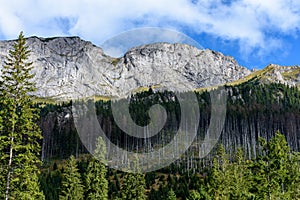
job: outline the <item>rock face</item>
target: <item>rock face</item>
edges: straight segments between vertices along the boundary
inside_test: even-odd
[[[231,57],[225,56],[220,53],[209,50],[200,50],[189,45],[181,44],[156,43],[137,47],[130,49],[122,58],[113,58],[104,54],[103,50],[89,42],[81,40],[79,37],[71,37],[45,38],[32,37],[27,39],[27,44],[32,52],[29,61],[33,62],[36,82],[38,90],[35,94],[40,97],[63,100],[86,97],[94,95],[116,98],[126,96],[140,88],[151,86],[160,89],[165,89],[177,91],[181,91],[222,84],[236,80],[250,74],[249,70],[238,65],[236,61]],[[0,41],[0,68],[3,66],[5,58],[11,48],[14,41]]]
[[[37,90],[36,95],[40,97],[54,98],[63,100],[85,95],[89,96],[93,94],[92,91],[98,92],[103,95],[112,95],[113,91],[105,91],[108,89],[107,84],[101,88],[101,84],[106,84],[105,75],[106,71],[105,70],[111,66],[109,57],[105,56],[102,50],[89,42],[83,41],[79,37],[63,38],[51,38],[47,39],[32,37],[27,39],[27,44],[31,51],[31,55],[29,61],[33,62],[36,82]],[[0,59],[2,65],[9,49],[11,49],[14,41],[5,41],[0,43]]]
[[[273,82],[284,84],[292,86],[300,86],[300,67],[298,66],[281,66],[273,64],[269,64],[264,70],[265,71],[262,77],[260,77],[260,82],[264,83],[268,83]]]

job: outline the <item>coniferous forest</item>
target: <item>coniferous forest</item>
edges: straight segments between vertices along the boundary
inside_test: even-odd
[[[300,199],[300,134],[300,92],[298,88],[276,83],[263,84],[254,78],[241,84],[225,86],[227,97],[227,106],[225,123],[219,141],[209,154],[203,158],[199,158],[200,144],[209,128],[211,113],[210,91],[204,90],[196,93],[200,111],[199,126],[195,140],[188,150],[177,160],[170,165],[161,169],[145,173],[133,173],[119,171],[105,166],[106,152],[106,145],[101,137],[96,138],[94,156],[90,154],[81,142],[75,127],[71,109],[73,102],[46,103],[30,95],[36,89],[32,81],[31,64],[27,60],[30,53],[26,45],[22,32],[10,53],[2,70],[0,92],[0,199],[45,199],[49,200],[68,199],[152,199],[187,199],[191,200],[214,199]],[[146,140],[129,136],[120,129],[114,121],[111,108],[111,100],[97,100],[95,104],[98,122],[111,142],[129,151],[146,152],[163,146],[172,140],[179,126],[181,113],[176,93],[168,91],[155,91],[151,88],[147,91],[134,94],[129,98],[129,111],[134,122],[142,127],[150,122],[148,111],[153,104],[160,104],[165,108],[167,115],[166,124],[158,134]],[[133,162],[135,168],[139,169],[139,162]]]

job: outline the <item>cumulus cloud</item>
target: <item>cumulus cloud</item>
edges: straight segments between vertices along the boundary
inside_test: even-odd
[[[108,39],[124,31],[139,27],[161,27],[173,29],[184,32],[187,31],[198,34],[205,33],[221,39],[238,42],[242,53],[248,54],[254,51],[262,55],[273,49],[281,48],[282,42],[279,36],[293,35],[295,38],[299,32],[300,26],[300,4],[299,0],[236,0],[229,1],[223,0],[195,0],[191,1],[187,0],[136,0],[118,1],[96,0],[28,0],[24,1],[14,0],[0,0],[1,5],[0,10],[0,35],[3,35],[5,39],[15,38],[20,30],[24,30],[26,35],[36,35],[45,37],[61,35],[78,35],[84,39],[89,40],[99,45]]]

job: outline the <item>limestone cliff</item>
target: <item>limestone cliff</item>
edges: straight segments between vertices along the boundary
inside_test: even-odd
[[[181,44],[156,43],[137,47],[130,49],[122,58],[113,58],[105,54],[102,49],[94,45],[90,42],[84,41],[77,37],[67,37],[45,38],[31,37],[26,40],[31,53],[29,61],[33,62],[35,77],[38,90],[35,94],[39,97],[52,98],[62,100],[85,97],[94,95],[110,97],[123,97],[140,88],[152,86],[159,89],[165,89],[177,91],[182,91],[197,88],[218,85],[237,80],[249,74],[249,70],[239,65],[233,58],[211,50],[201,50],[189,45]],[[5,58],[12,46],[14,41],[0,41],[0,68],[3,66]]]

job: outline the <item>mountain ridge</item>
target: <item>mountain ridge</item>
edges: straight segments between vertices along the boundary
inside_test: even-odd
[[[270,64],[264,68],[260,70],[256,70],[247,76],[242,78],[242,79],[229,83],[225,84],[228,85],[232,85],[232,86],[240,84],[245,82],[252,81],[256,81],[261,84],[277,83],[286,84],[286,85],[299,87],[300,85],[300,68],[298,65],[292,66],[282,66],[274,64]]]
[[[106,55],[102,49],[88,41],[85,41],[76,36],[68,37],[62,37],[42,38],[34,36],[27,38],[27,44],[31,51],[31,55],[28,61],[33,62],[36,85],[38,89],[35,95],[41,98],[48,98],[58,100],[67,100],[87,97],[95,95],[110,98],[116,98],[125,97],[142,88],[153,86],[160,90],[183,91],[202,88],[234,82],[251,75],[251,71],[244,67],[240,66],[234,58],[230,56],[224,56],[222,53],[207,49],[201,50],[186,44],[157,43],[144,45],[131,48],[121,58],[114,58]],[[3,66],[5,58],[12,46],[14,40],[0,41],[0,68]],[[299,73],[295,74],[289,74],[296,79],[286,83],[292,85],[300,82]],[[277,70],[277,74],[278,80],[282,80],[279,75],[286,72],[285,77],[288,77],[288,70]]]

